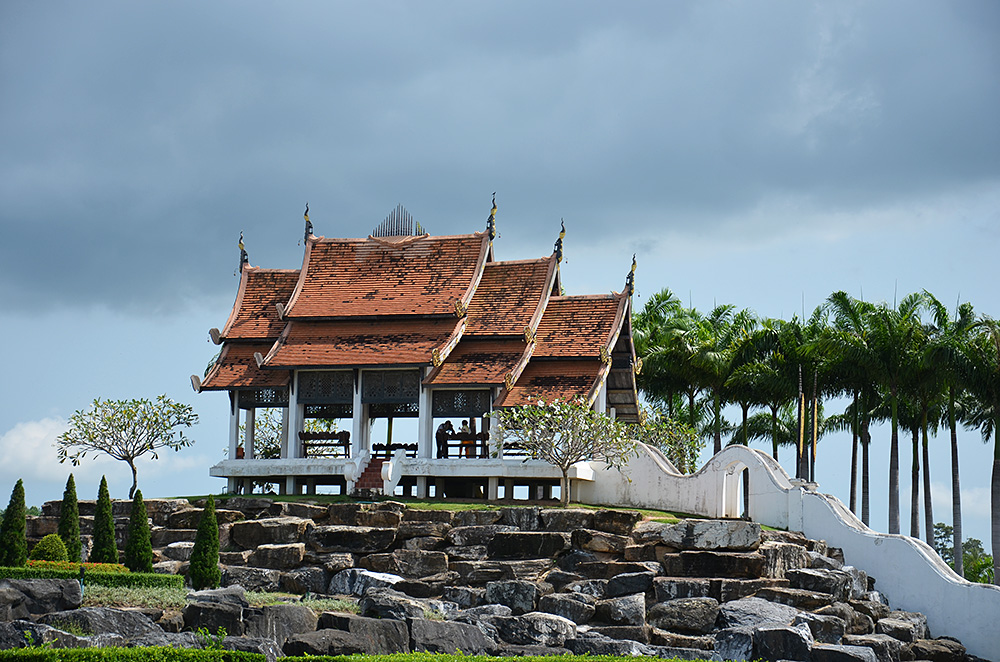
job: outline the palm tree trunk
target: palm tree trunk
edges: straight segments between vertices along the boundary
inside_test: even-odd
[[[858,444],[859,433],[858,424],[858,397],[856,392],[854,398],[854,403],[852,427],[852,447],[851,470],[850,484],[849,507],[852,513],[857,513]]]
[[[910,536],[914,538],[919,538],[919,516],[920,512],[919,503],[920,479],[920,462],[919,429],[915,426],[911,431],[912,455],[911,477],[910,532]]]
[[[721,450],[721,396],[717,389],[713,396],[714,426],[714,454],[718,454]]]
[[[861,507],[862,515],[861,514],[862,522],[867,526],[870,522],[870,474],[869,449],[871,438],[869,427],[869,421],[866,417],[862,422],[862,482],[861,497],[862,503]]]
[[[779,446],[778,439],[778,431],[777,429],[778,421],[777,417],[778,405],[774,404],[770,405],[771,412],[772,434],[772,456],[775,461],[778,461],[778,450]]]
[[[994,584],[1000,583],[1000,416],[997,416],[994,422],[994,456],[991,480],[991,541],[993,556]]]
[[[954,407],[955,401],[954,387],[949,387],[949,412],[948,410],[951,447],[953,534],[953,554],[955,571],[960,576],[964,578],[962,517],[959,468],[959,461],[956,420]]]
[[[929,545],[933,548],[934,544],[934,519],[932,502],[928,434],[927,408],[925,405],[922,412],[922,459],[924,467],[923,479],[924,495],[925,531],[925,539]]]
[[[897,535],[900,531],[899,476],[899,464],[898,409],[897,390],[894,383],[891,387],[890,399],[891,403],[891,436],[888,480],[889,484],[888,505],[888,533]]]

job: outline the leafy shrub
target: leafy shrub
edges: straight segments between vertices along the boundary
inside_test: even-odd
[[[132,572],[152,573],[152,552],[149,523],[146,508],[143,501],[141,490],[136,490],[133,500],[128,530],[128,537],[125,549],[125,564]]]
[[[68,559],[72,561],[80,561],[82,553],[82,543],[80,533],[79,509],[74,476],[71,472],[68,478],[61,505],[58,532],[66,548]]]
[[[28,555],[26,536],[26,526],[25,499],[23,483],[19,478],[12,492],[8,506],[5,510],[3,520],[0,526],[0,565],[16,567],[25,565]]]
[[[94,522],[93,541],[93,548],[90,555],[90,560],[94,562],[117,563],[119,559],[115,536],[115,530],[111,504],[106,478],[102,475],[99,492]]]
[[[85,584],[97,584],[113,587],[183,587],[185,579],[181,576],[151,573],[118,573],[86,572],[84,578]],[[34,578],[51,579],[79,579],[79,570],[76,571],[29,567],[0,567],[0,579],[30,579]]]
[[[112,573],[118,573],[122,574],[130,572],[128,568],[121,564],[101,563],[82,563],[70,561],[56,561],[34,560],[29,559],[27,563],[28,568],[59,570],[72,572],[78,575],[80,568],[83,567],[87,572]]]
[[[219,533],[215,509],[214,498],[210,495],[199,522],[195,542],[190,560],[189,575],[192,587],[196,590],[208,588],[217,588],[221,581],[221,574],[219,566]]]
[[[58,561],[68,561],[67,550],[62,540],[58,534],[49,534],[41,539],[30,552],[29,558],[33,560]]]
[[[266,659],[263,654],[240,651],[188,649],[181,649],[166,647],[60,649],[34,647],[18,649],[0,650],[0,661],[9,660],[47,662],[215,662],[262,662]]]

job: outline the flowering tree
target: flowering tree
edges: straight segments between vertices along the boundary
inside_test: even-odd
[[[198,422],[198,416],[190,405],[175,402],[161,394],[153,401],[146,399],[122,400],[107,400],[95,399],[89,410],[78,410],[70,418],[68,430],[57,438],[55,445],[60,463],[69,460],[76,466],[90,452],[104,453],[128,464],[132,472],[133,481],[129,494],[131,500],[137,488],[136,459],[148,453],[157,460],[157,449],[168,448],[176,451],[195,443],[178,428],[189,427]]]
[[[643,410],[642,424],[628,426],[628,433],[636,440],[661,450],[681,473],[690,473],[695,470],[698,456],[707,441],[698,435],[693,428],[670,418],[655,410]]]
[[[580,403],[555,401],[550,404],[540,400],[538,404],[493,411],[491,416],[498,421],[504,443],[512,442],[522,448],[529,458],[542,460],[558,467],[563,472],[560,485],[561,502],[565,507],[570,501],[569,469],[578,462],[589,460],[601,460],[613,467],[623,466],[635,449],[634,442],[628,439],[624,425]]]

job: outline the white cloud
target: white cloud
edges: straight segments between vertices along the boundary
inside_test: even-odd
[[[41,420],[18,423],[0,437],[0,454],[4,459],[0,473],[0,481],[13,484],[18,478],[44,480],[50,479],[52,475],[52,464],[58,464],[55,450],[52,445],[58,435],[66,430],[66,421],[56,418],[46,418]]]

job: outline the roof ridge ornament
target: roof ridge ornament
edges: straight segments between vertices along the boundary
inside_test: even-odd
[[[487,221],[487,231],[490,242],[492,242],[497,235],[495,218],[497,211],[497,207],[495,199],[496,193],[493,191],[491,212]]]
[[[636,260],[636,254],[633,254],[631,269],[626,278],[625,289],[630,297],[634,295],[634,277],[637,265]]]
[[[241,230],[238,242],[238,247],[240,251],[240,262],[237,270],[234,272],[234,276],[242,273],[244,267],[249,265],[248,254],[245,249],[244,240],[243,242],[244,234],[242,230]]]
[[[304,232],[304,236],[303,241],[308,244],[309,237],[313,235],[313,225],[309,218],[309,203],[307,202],[305,207],[304,216],[305,227]],[[301,241],[299,245],[303,244]]]
[[[373,238],[390,237],[417,237],[429,234],[424,227],[413,218],[409,211],[404,208],[402,204],[397,204],[396,208],[370,233]]]
[[[560,221],[561,223],[561,229],[557,239],[554,245],[554,250],[558,264],[562,262],[563,256],[563,242],[566,232],[564,221],[561,217]]]

